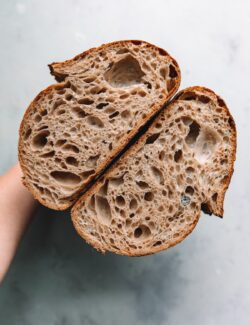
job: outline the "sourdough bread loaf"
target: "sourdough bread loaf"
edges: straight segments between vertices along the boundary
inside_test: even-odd
[[[236,149],[236,130],[234,121],[224,101],[211,90],[200,87],[191,87],[180,92],[156,119],[147,132],[115,163],[111,169],[82,196],[72,209],[72,217],[73,223],[79,235],[98,250],[102,252],[108,251],[131,256],[148,255],[170,247],[182,241],[194,228],[198,221],[202,211],[222,217],[224,196],[232,175]]]
[[[150,119],[177,90],[180,83],[180,72],[177,62],[164,50],[144,41],[121,41],[100,46],[87,51],[70,60],[60,63],[54,63],[49,66],[58,83],[51,86],[44,90],[32,101],[25,114],[20,127],[19,148],[19,159],[24,175],[24,183],[31,192],[43,205],[58,210],[63,210],[72,205],[86,187],[112,160],[124,147],[146,121]]]

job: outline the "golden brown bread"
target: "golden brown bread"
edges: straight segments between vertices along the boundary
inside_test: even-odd
[[[170,247],[180,242],[193,230],[199,219],[202,210],[206,213],[213,214],[222,217],[224,196],[232,175],[236,151],[236,130],[234,121],[226,105],[222,99],[209,89],[201,87],[191,87],[180,92],[156,119],[148,130],[103,177],[86,192],[74,206],[72,210],[72,217],[73,223],[79,235],[98,250],[102,252],[108,251],[131,256],[138,256],[151,254]]]
[[[62,210],[77,202],[72,209],[72,221],[79,235],[101,252],[111,251],[120,254],[132,256],[148,255],[168,248],[182,241],[195,227],[202,211],[222,217],[224,197],[232,176],[236,150],[236,130],[234,121],[224,101],[212,91],[204,87],[191,87],[181,91],[168,103],[180,85],[180,70],[175,60],[162,49],[143,41],[121,41],[107,44],[89,50],[68,61],[49,65],[51,72],[59,83],[51,86],[41,92],[28,107],[20,126],[19,151],[19,159],[24,175],[24,183],[34,196],[43,204],[53,209]]]
[[[141,126],[145,124],[178,89],[180,82],[180,71],[177,63],[166,51],[146,42],[133,40],[109,43],[82,53],[71,60],[60,63],[53,63],[49,66],[51,72],[60,83],[50,86],[44,90],[32,101],[25,114],[20,127],[19,147],[19,159],[24,175],[24,183],[34,196],[43,204],[53,209],[62,210],[72,205],[86,187],[112,160],[126,145],[134,136]]]

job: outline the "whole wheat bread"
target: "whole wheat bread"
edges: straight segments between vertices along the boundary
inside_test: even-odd
[[[177,63],[166,51],[151,44],[141,41],[121,41],[104,45],[89,50],[70,60],[60,63],[54,63],[49,66],[52,73],[59,83],[51,86],[41,92],[33,101],[28,108],[21,123],[19,142],[19,159],[24,175],[24,183],[33,194],[41,203],[50,208],[61,210],[71,206],[89,182],[104,169],[129,141],[143,124],[160,109],[165,102],[175,93],[179,86],[180,80],[180,71]]]
[[[234,121],[228,109],[223,100],[210,90],[202,87],[193,87],[180,92],[168,106],[156,119],[147,132],[125,154],[90,190],[86,192],[74,206],[72,210],[72,219],[77,232],[89,243],[101,252],[110,251],[120,254],[135,256],[151,254],[172,246],[180,242],[193,230],[199,219],[202,210],[206,213],[213,214],[222,217],[224,196],[232,175],[236,149],[236,130]]]

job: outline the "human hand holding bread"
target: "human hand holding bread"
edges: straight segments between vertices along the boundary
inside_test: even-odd
[[[0,284],[15,254],[18,245],[35,209],[37,203],[29,192],[22,183],[21,177],[23,176],[19,164],[17,164],[0,177]]]
[[[206,213],[222,216],[224,196],[232,175],[236,149],[236,131],[234,121],[224,101],[212,91],[203,87],[193,87],[183,90],[176,94],[180,83],[180,70],[176,61],[162,49],[142,41],[121,41],[104,45],[85,52],[68,61],[50,64],[50,70],[58,82],[41,92],[29,106],[21,123],[19,145],[19,159],[24,176],[24,183],[35,198],[48,207],[58,210],[62,210],[72,206],[72,221],[78,233],[89,243],[101,252],[109,251],[132,256],[152,254],[172,246],[180,242],[192,231],[199,219],[202,210]]]

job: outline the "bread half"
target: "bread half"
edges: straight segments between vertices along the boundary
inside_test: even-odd
[[[234,121],[226,105],[222,99],[209,89],[200,87],[193,87],[181,91],[156,119],[149,129],[102,178],[85,193],[75,205],[72,210],[72,217],[73,223],[79,235],[98,250],[102,252],[110,251],[115,253],[132,256],[148,255],[168,248],[182,241],[194,228],[198,221],[202,211],[222,217],[224,196],[229,185],[232,174],[236,151],[236,130]]]
[[[180,83],[180,71],[177,63],[166,51],[151,44],[141,41],[119,41],[88,50],[70,60],[60,63],[54,63],[49,66],[51,72],[59,83],[51,86],[41,92],[33,101],[28,108],[21,123],[19,142],[19,159],[24,175],[24,184],[43,205],[58,210],[63,210],[72,205],[89,182],[95,178],[112,160],[138,131],[141,126],[162,107],[165,102],[177,91]]]

